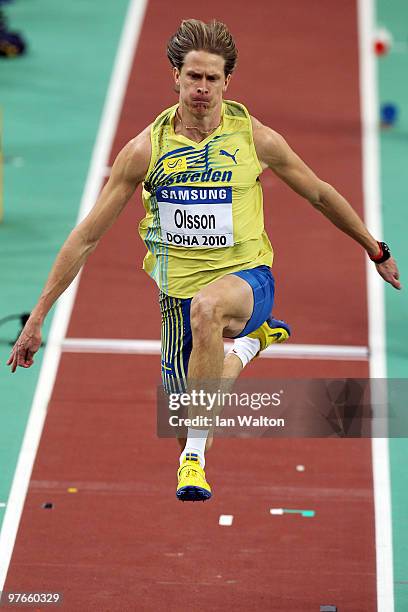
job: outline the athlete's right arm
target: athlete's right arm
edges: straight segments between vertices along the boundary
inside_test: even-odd
[[[127,144],[118,155],[113,165],[109,179],[92,209],[84,220],[74,228],[58,253],[42,293],[16,343],[6,364],[11,366],[11,371],[15,372],[17,366],[28,368],[33,364],[33,357],[41,345],[41,329],[44,319],[54,303],[75,278],[88,257],[96,247],[100,239],[112,225],[126,205],[138,185],[144,180],[149,165],[151,153],[150,126]]]

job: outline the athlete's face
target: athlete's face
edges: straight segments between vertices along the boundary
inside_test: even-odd
[[[177,68],[174,68],[174,77],[177,90],[180,92],[180,98],[182,102],[194,116],[200,117],[209,115],[214,108],[221,103],[223,94],[227,89],[231,75],[225,77],[224,70],[225,61],[222,56],[204,51],[191,51],[185,56],[185,60],[180,72]]]

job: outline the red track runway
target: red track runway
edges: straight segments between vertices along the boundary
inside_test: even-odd
[[[319,611],[319,604],[336,603],[340,612],[371,612],[376,610],[375,553],[371,453],[370,440],[326,440],[218,439],[208,456],[207,473],[216,495],[207,504],[180,504],[174,495],[178,452],[174,440],[157,440],[155,396],[161,364],[157,356],[66,354],[62,358],[6,584],[5,590],[63,590],[66,611],[131,611],[226,610]],[[227,97],[245,102],[254,116],[279,131],[322,178],[335,185],[362,215],[362,194],[358,83],[358,52],[355,2],[309,1],[304,11],[298,2],[261,1],[248,16],[242,3],[206,1],[206,9],[194,12],[185,0],[172,5],[172,18],[165,17],[162,2],[150,1],[111,156],[111,162],[125,142],[153,120],[161,109],[175,102],[164,44],[182,17],[217,18],[227,21],[242,53]],[[276,252],[277,305],[274,313],[292,323],[295,343],[368,345],[364,264],[362,251],[271,174],[263,176],[266,226]],[[139,193],[85,266],[67,337],[96,338],[159,338],[159,314],[156,288],[140,269],[144,248],[137,236],[137,223],[142,215]],[[367,362],[266,359],[255,362],[244,374],[250,377],[368,377]],[[271,507],[314,509],[316,517],[270,516]],[[232,527],[218,526],[219,514],[234,514]],[[55,507],[48,511],[41,508],[44,501],[52,501]],[[297,463],[307,466],[305,472],[296,472]],[[77,487],[78,493],[67,493],[68,487]]]

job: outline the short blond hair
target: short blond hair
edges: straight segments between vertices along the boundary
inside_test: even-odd
[[[202,50],[222,56],[225,61],[224,72],[226,77],[232,73],[236,65],[238,52],[233,38],[227,27],[224,23],[214,20],[208,23],[194,19],[190,19],[182,21],[177,31],[170,39],[167,46],[167,55],[172,66],[181,71],[187,53],[194,50],[198,51]]]

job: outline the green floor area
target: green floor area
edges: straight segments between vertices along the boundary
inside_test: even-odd
[[[76,220],[87,171],[127,6],[129,0],[82,0],[78,2],[56,2],[52,0],[16,0],[4,8],[11,28],[23,32],[28,42],[28,54],[20,58],[0,61],[0,102],[4,125],[3,144],[5,156],[4,176],[4,219],[0,227],[0,319],[11,314],[29,311],[35,303],[56,253]],[[41,364],[42,349],[33,368],[10,374],[5,365],[10,350],[9,341],[17,336],[18,322],[14,321],[0,326],[0,502],[7,502],[12,479]],[[0,527],[5,509],[0,507]],[[44,330],[46,335],[50,322],[50,315]]]
[[[405,0],[377,0],[377,23],[390,31],[396,44],[388,55],[378,59],[379,81],[379,103],[394,103],[399,110],[397,124],[390,129],[381,131],[380,139],[381,161],[381,177],[383,213],[384,239],[389,242],[400,268],[403,291],[399,292],[387,287],[386,294],[387,354],[388,378],[408,378],[408,327],[407,323],[408,303],[408,258],[406,248],[407,241],[406,234],[408,223],[408,184],[407,180],[408,138],[408,39],[408,6]],[[390,445],[393,521],[394,574],[395,588],[395,611],[402,612],[408,611],[408,472],[407,467],[408,439],[392,439]]]

